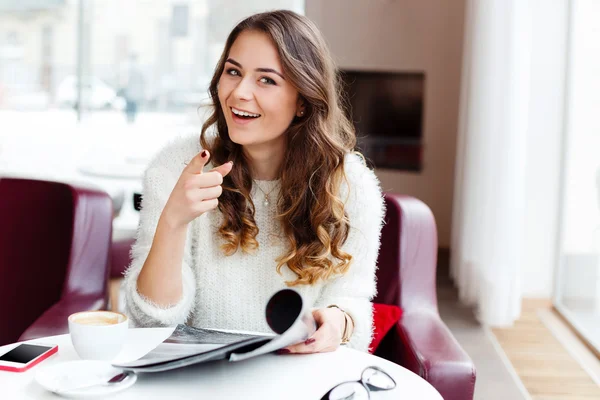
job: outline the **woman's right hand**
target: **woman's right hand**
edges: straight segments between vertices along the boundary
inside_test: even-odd
[[[207,172],[203,172],[203,168],[209,159],[209,155],[208,151],[204,150],[196,155],[184,169],[169,198],[162,213],[162,217],[171,227],[176,228],[182,227],[188,224],[193,220],[206,212],[216,208],[218,205],[218,198],[222,192],[223,177],[230,173],[233,163],[228,162]]]

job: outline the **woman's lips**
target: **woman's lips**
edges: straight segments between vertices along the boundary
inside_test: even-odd
[[[261,117],[245,118],[241,117],[237,115],[230,110],[233,121],[237,124],[244,125],[246,125],[259,119]]]

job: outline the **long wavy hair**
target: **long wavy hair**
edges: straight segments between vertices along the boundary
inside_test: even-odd
[[[230,33],[221,57],[215,69],[209,89],[213,111],[202,127],[201,146],[210,151],[214,166],[232,160],[236,166],[224,180],[219,206],[224,219],[218,231],[224,242],[222,249],[226,255],[234,254],[240,247],[243,252],[251,253],[259,247],[256,238],[259,231],[254,219],[255,206],[250,196],[253,183],[249,165],[241,146],[231,141],[218,95],[218,84],[233,43],[242,32],[249,30],[264,32],[271,38],[278,52],[286,79],[295,87],[304,102],[304,116],[295,118],[285,133],[287,142],[286,152],[279,176],[281,188],[277,204],[278,218],[289,245],[286,253],[276,259],[278,273],[285,264],[298,278],[287,285],[311,284],[336,274],[346,273],[353,257],[340,249],[349,234],[349,225],[340,191],[343,182],[347,183],[344,171],[344,158],[356,145],[355,131],[344,110],[341,82],[328,48],[316,26],[307,18],[290,11],[280,10],[253,15],[240,22]],[[216,132],[215,137],[208,137],[212,126]]]

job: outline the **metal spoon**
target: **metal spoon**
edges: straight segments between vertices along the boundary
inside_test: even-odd
[[[110,386],[118,384],[126,380],[135,375],[135,373],[131,371],[124,371],[114,376],[106,382],[101,382],[72,387],[65,389],[55,391],[55,393],[60,394],[78,390],[82,389],[86,389],[98,386]]]

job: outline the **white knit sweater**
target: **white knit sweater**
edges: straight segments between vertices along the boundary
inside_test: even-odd
[[[276,270],[276,258],[286,251],[281,229],[274,218],[274,205],[279,193],[279,181],[257,181],[264,192],[274,189],[268,198],[272,199],[270,207],[263,206],[264,195],[255,185],[251,194],[256,206],[255,221],[259,230],[257,237],[259,248],[253,255],[238,251],[233,255],[225,257],[220,248],[222,242],[216,233],[223,215],[217,210],[204,214],[191,223],[188,230],[182,268],[183,294],[179,303],[166,307],[158,307],[137,292],[137,278],[151,247],[158,220],[172,190],[187,162],[201,150],[198,136],[177,139],[158,154],[150,164],[144,178],[142,207],[136,241],[132,251],[132,262],[125,276],[126,309],[135,326],[172,326],[181,322],[198,327],[261,332],[271,332],[265,320],[265,306],[269,298],[277,291],[287,287],[285,282],[295,280],[296,276],[284,265],[281,276]],[[350,153],[345,159],[345,168],[350,190],[345,207],[350,223],[350,233],[342,249],[354,257],[346,274],[312,285],[294,286],[312,307],[323,307],[334,304],[346,310],[353,318],[355,327],[349,346],[366,351],[372,338],[372,309],[370,301],[376,292],[375,274],[384,209],[382,194],[375,174],[365,166],[359,156]],[[342,199],[346,198],[348,186],[341,188]]]

